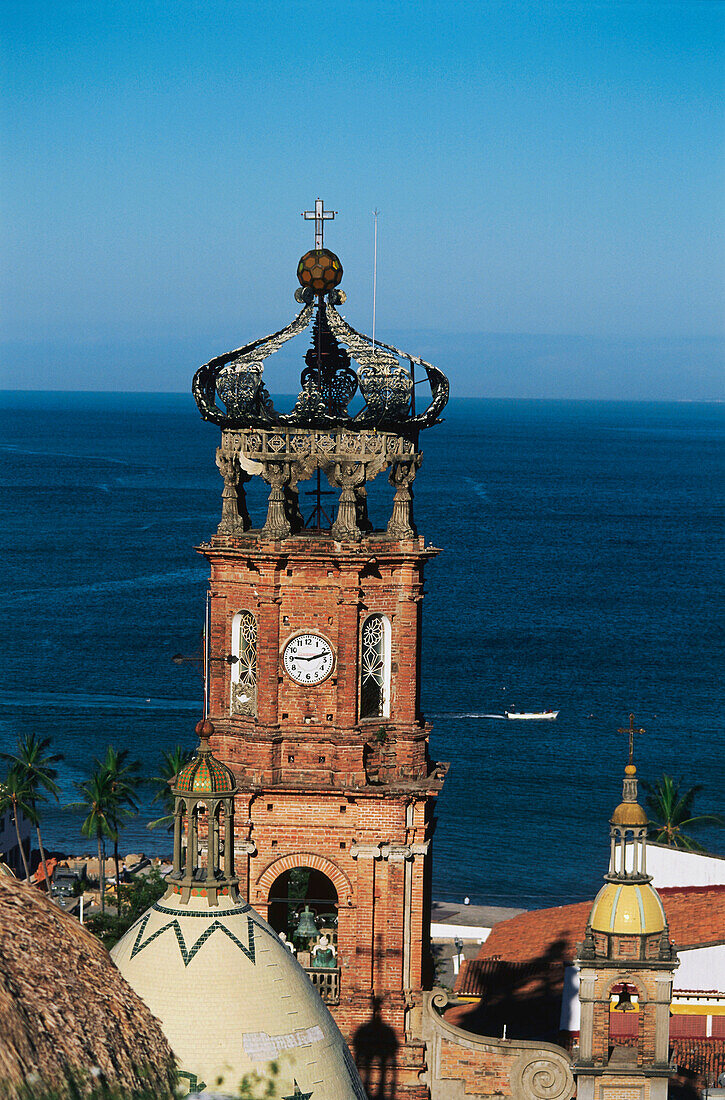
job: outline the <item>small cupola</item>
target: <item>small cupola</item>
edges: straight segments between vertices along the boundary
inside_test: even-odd
[[[182,902],[187,902],[192,895],[205,895],[210,905],[217,905],[220,895],[236,898],[238,881],[234,865],[234,796],[238,789],[232,770],[214,757],[209,744],[215,728],[207,718],[195,726],[200,742],[195,756],[178,774],[172,788],[175,797],[173,867],[168,879],[170,893],[180,894]]]
[[[669,941],[666,918],[660,897],[651,884],[651,879],[646,870],[646,847],[648,819],[645,811],[638,801],[637,769],[633,761],[634,736],[645,732],[634,727],[634,715],[629,715],[629,727],[619,730],[629,736],[629,759],[624,771],[622,800],[615,809],[609,821],[610,843],[610,862],[604,885],[596,897],[588,920],[585,956],[593,957],[645,959],[657,956],[661,951],[663,936]]]

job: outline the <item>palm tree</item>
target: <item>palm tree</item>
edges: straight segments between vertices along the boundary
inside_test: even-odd
[[[158,788],[151,802],[161,802],[165,812],[163,816],[153,821],[148,823],[148,828],[153,829],[165,824],[170,832],[173,828],[174,804],[174,797],[171,790],[171,782],[191,759],[194,753],[190,750],[183,748],[178,744],[170,751],[164,751],[162,755],[161,774],[148,780],[152,785]]]
[[[138,812],[135,790],[140,761],[127,762],[129,751],[125,749],[119,752],[109,745],[103,762],[96,760],[96,764],[105,771],[110,781],[112,797],[109,813],[109,820],[112,830],[111,836],[114,847],[114,860],[116,876],[116,890],[119,915],[121,908],[119,845],[119,837],[122,822]]]
[[[84,783],[75,783],[82,796],[82,800],[71,807],[83,810],[87,815],[81,827],[81,832],[84,836],[96,838],[98,849],[101,907],[101,911],[105,913],[105,864],[103,856],[103,842],[106,837],[112,838],[114,834],[113,821],[113,805],[114,797],[111,778],[107,770],[96,760],[94,769]]]
[[[25,873],[26,881],[30,882],[30,871],[21,837],[19,823],[20,812],[33,823],[37,823],[37,817],[32,803],[29,789],[25,775],[17,765],[12,765],[8,771],[5,781],[0,784],[0,813],[4,814],[8,808],[12,810],[16,834]]]
[[[16,754],[0,753],[0,758],[9,761],[12,767],[16,767],[24,778],[27,786],[29,804],[33,810],[39,849],[45,877],[46,889],[50,894],[50,884],[40,827],[40,816],[38,810],[38,803],[46,800],[48,794],[58,800],[59,787],[56,782],[57,772],[55,765],[64,759],[61,753],[48,752],[51,741],[50,737],[38,738],[33,731],[19,739]]]
[[[703,852],[707,851],[700,843],[681,831],[684,827],[725,824],[725,819],[718,815],[709,814],[693,816],[692,811],[695,798],[701,789],[701,785],[692,786],[680,794],[681,780],[675,780],[664,773],[655,785],[643,783],[647,795],[646,803],[653,816],[648,833],[650,839],[674,848]]]

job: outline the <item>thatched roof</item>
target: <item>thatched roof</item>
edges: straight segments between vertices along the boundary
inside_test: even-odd
[[[108,1082],[130,1092],[147,1087],[154,1096],[167,1097],[173,1077],[173,1055],[156,1019],[119,973],[104,947],[74,919],[60,910],[40,891],[0,874],[0,1097],[14,1097],[24,1081],[37,1075],[45,1084],[60,1084],[71,1075],[89,1080],[92,1067],[98,1067]]]

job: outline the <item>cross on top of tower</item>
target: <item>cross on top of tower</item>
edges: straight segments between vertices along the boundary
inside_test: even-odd
[[[324,210],[324,204],[322,199],[318,197],[315,202],[315,206],[313,211],[306,211],[301,214],[305,220],[315,220],[315,249],[320,251],[323,247],[324,221],[334,219],[337,212]]]
[[[628,734],[629,744],[629,749],[628,766],[633,765],[634,735],[640,735],[645,733],[645,728],[635,728],[634,723],[634,713],[629,714],[629,727],[619,728],[617,732],[623,734]]]

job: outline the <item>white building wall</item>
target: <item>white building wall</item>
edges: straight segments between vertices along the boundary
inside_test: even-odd
[[[560,1029],[565,1031],[578,1032],[580,1028],[579,971],[577,966],[573,965],[565,967],[560,1022]]]
[[[725,885],[725,858],[679,850],[648,842],[646,850],[646,859],[647,873],[652,876],[654,888],[696,886]]]
[[[725,943],[711,947],[701,947],[677,952],[681,963],[674,976],[674,990],[702,990],[725,992]],[[725,938],[725,929],[723,929],[723,938]]]

